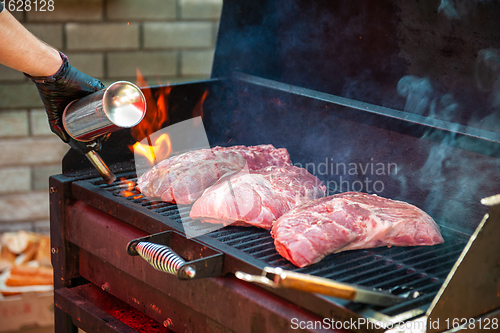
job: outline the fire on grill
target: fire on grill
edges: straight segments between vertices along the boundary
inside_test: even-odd
[[[369,332],[397,331],[396,324],[413,332],[436,332],[471,327],[497,329],[500,310],[498,237],[500,222],[500,133],[494,125],[498,115],[498,30],[500,9],[495,2],[476,2],[473,9],[448,2],[371,2],[367,0],[345,3],[297,0],[289,1],[224,1],[211,80],[142,89],[149,108],[144,128],[114,132],[100,153],[120,180],[106,185],[87,162],[70,150],[63,160],[63,174],[51,178],[51,233],[55,281],[56,326],[59,332],[74,330],[74,323],[85,330],[127,332],[126,324],[112,320],[102,304],[128,305],[175,332],[289,332],[299,329],[314,332],[323,330]],[[269,220],[279,228],[275,230],[224,223],[214,228],[214,222],[238,220],[251,225],[260,218],[243,218],[239,207],[248,203],[248,175],[255,171],[241,159],[227,164],[208,158],[200,170],[213,172],[210,182],[197,185],[194,197],[183,196],[184,182],[172,185],[183,173],[197,168],[179,161],[162,170],[162,161],[192,154],[181,149],[169,129],[183,122],[204,132],[206,142],[195,149],[208,155],[241,147],[268,146],[286,149],[293,165],[273,165],[268,168],[303,170],[323,184],[325,193],[308,197],[312,210],[304,210],[300,199]],[[307,234],[311,226],[333,221],[338,208],[341,215],[354,206],[351,229],[335,223],[334,239],[316,242],[319,256],[311,256],[302,247],[317,236]],[[165,190],[147,194],[143,182],[148,176],[147,170],[177,172]],[[379,243],[390,238],[387,227],[393,216],[413,221],[404,225],[413,238],[404,237],[402,243]],[[257,174],[280,200],[298,199],[270,180],[274,172]],[[333,246],[340,229],[347,232],[338,247]],[[371,228],[352,222],[367,215]],[[251,195],[253,201],[271,200],[269,195]],[[368,246],[348,240],[362,236]],[[294,229],[301,218],[305,230]],[[184,135],[185,142],[196,141],[192,135]],[[145,157],[137,167],[138,151]],[[325,242],[333,248],[320,248]]]

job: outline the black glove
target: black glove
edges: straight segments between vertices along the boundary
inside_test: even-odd
[[[102,142],[105,138],[100,138],[95,141],[85,142],[78,141],[70,137],[64,128],[62,121],[63,112],[66,106],[74,100],[82,98],[105,87],[100,81],[85,74],[70,65],[67,56],[60,52],[63,63],[59,69],[54,75],[41,77],[33,77],[25,73],[25,75],[33,81],[36,85],[46,110],[51,130],[73,148],[84,154],[91,150],[99,150],[101,146]]]

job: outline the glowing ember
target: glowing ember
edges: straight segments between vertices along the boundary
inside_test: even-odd
[[[124,197],[127,197],[132,196],[137,194],[138,193],[134,192],[135,186],[136,185],[135,182],[128,180],[123,177],[121,179],[120,177],[121,185],[121,186],[125,186],[126,188],[122,190],[121,190],[119,194]]]

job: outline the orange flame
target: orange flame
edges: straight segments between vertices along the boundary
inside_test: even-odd
[[[153,96],[152,90],[147,90],[143,91],[147,105],[146,115],[140,123],[131,129],[131,136],[138,141],[135,144],[129,147],[132,152],[140,154],[145,157],[153,165],[167,158],[172,152],[172,144],[169,135],[165,133],[159,136],[153,143],[150,137],[152,134],[163,128],[165,124],[169,122],[169,112],[168,98],[172,88],[171,86],[157,88],[158,96]],[[203,117],[203,104],[208,94],[206,90],[195,106],[192,113],[193,117]],[[144,78],[137,68],[137,86],[144,87],[148,85]],[[146,137],[148,143],[147,145],[139,143]]]
[[[121,183],[119,184],[127,186],[126,187],[126,188],[121,191],[120,192],[119,194],[124,197],[128,197],[131,196],[136,195],[138,194],[132,191],[135,189],[135,183],[132,181],[125,179],[127,178],[121,177],[120,179]]]
[[[157,163],[157,161],[162,161],[170,155],[172,151],[172,146],[170,138],[168,134],[164,133],[157,138],[153,145],[148,139],[148,145],[141,144],[140,142],[136,142],[132,147],[131,145],[131,150],[147,158],[149,162],[153,165]]]
[[[193,117],[198,117],[198,116],[203,118],[203,104],[208,94],[208,90],[206,90],[198,102],[195,106],[192,113]]]
[[[146,115],[140,123],[131,129],[131,134],[138,142],[161,129],[165,123],[169,120],[168,113],[168,97],[172,88],[168,85],[157,90],[159,92],[159,96],[155,98],[150,90],[146,90],[143,92],[146,100],[147,106]],[[148,85],[144,78],[137,68],[137,85],[143,87]]]
[[[193,123],[193,127],[197,127],[199,126],[201,122],[201,118],[202,118],[203,118],[203,104],[208,94],[208,90],[206,90],[198,102],[195,106],[193,110],[192,115],[194,119]],[[200,118],[196,118],[199,117],[200,117]]]
[[[140,123],[131,129],[131,136],[138,141],[128,148],[135,153],[138,153],[144,156],[153,164],[160,160],[167,158],[172,151],[170,138],[167,134],[163,134],[155,140],[154,146],[151,142],[150,135],[160,130],[169,119],[168,114],[168,97],[171,90],[170,85],[157,90],[159,94],[157,98],[152,94],[151,90],[147,90],[143,91],[147,105],[146,115]],[[137,68],[137,85],[143,87],[148,85],[144,78]],[[146,137],[149,145],[144,145],[140,143]]]

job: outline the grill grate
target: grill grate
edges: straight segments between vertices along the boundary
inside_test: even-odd
[[[428,307],[465,246],[467,239],[465,235],[460,235],[447,229],[442,229],[442,233],[445,243],[429,247],[384,247],[372,249],[348,251],[329,255],[320,262],[304,268],[298,268],[278,254],[269,231],[251,227],[233,227],[229,226],[207,234],[212,238],[263,261],[269,265],[303,273],[310,274],[343,282],[386,290],[397,294],[409,291],[418,291],[420,296],[397,305],[385,308],[373,307],[377,311],[390,317],[412,309]],[[203,229],[204,225],[198,221],[190,220],[189,213],[191,206],[180,206],[144,197],[135,187],[136,178],[129,176],[108,185],[99,180],[93,183],[117,196],[133,202],[180,223],[183,218],[185,223],[191,223],[191,227]]]

